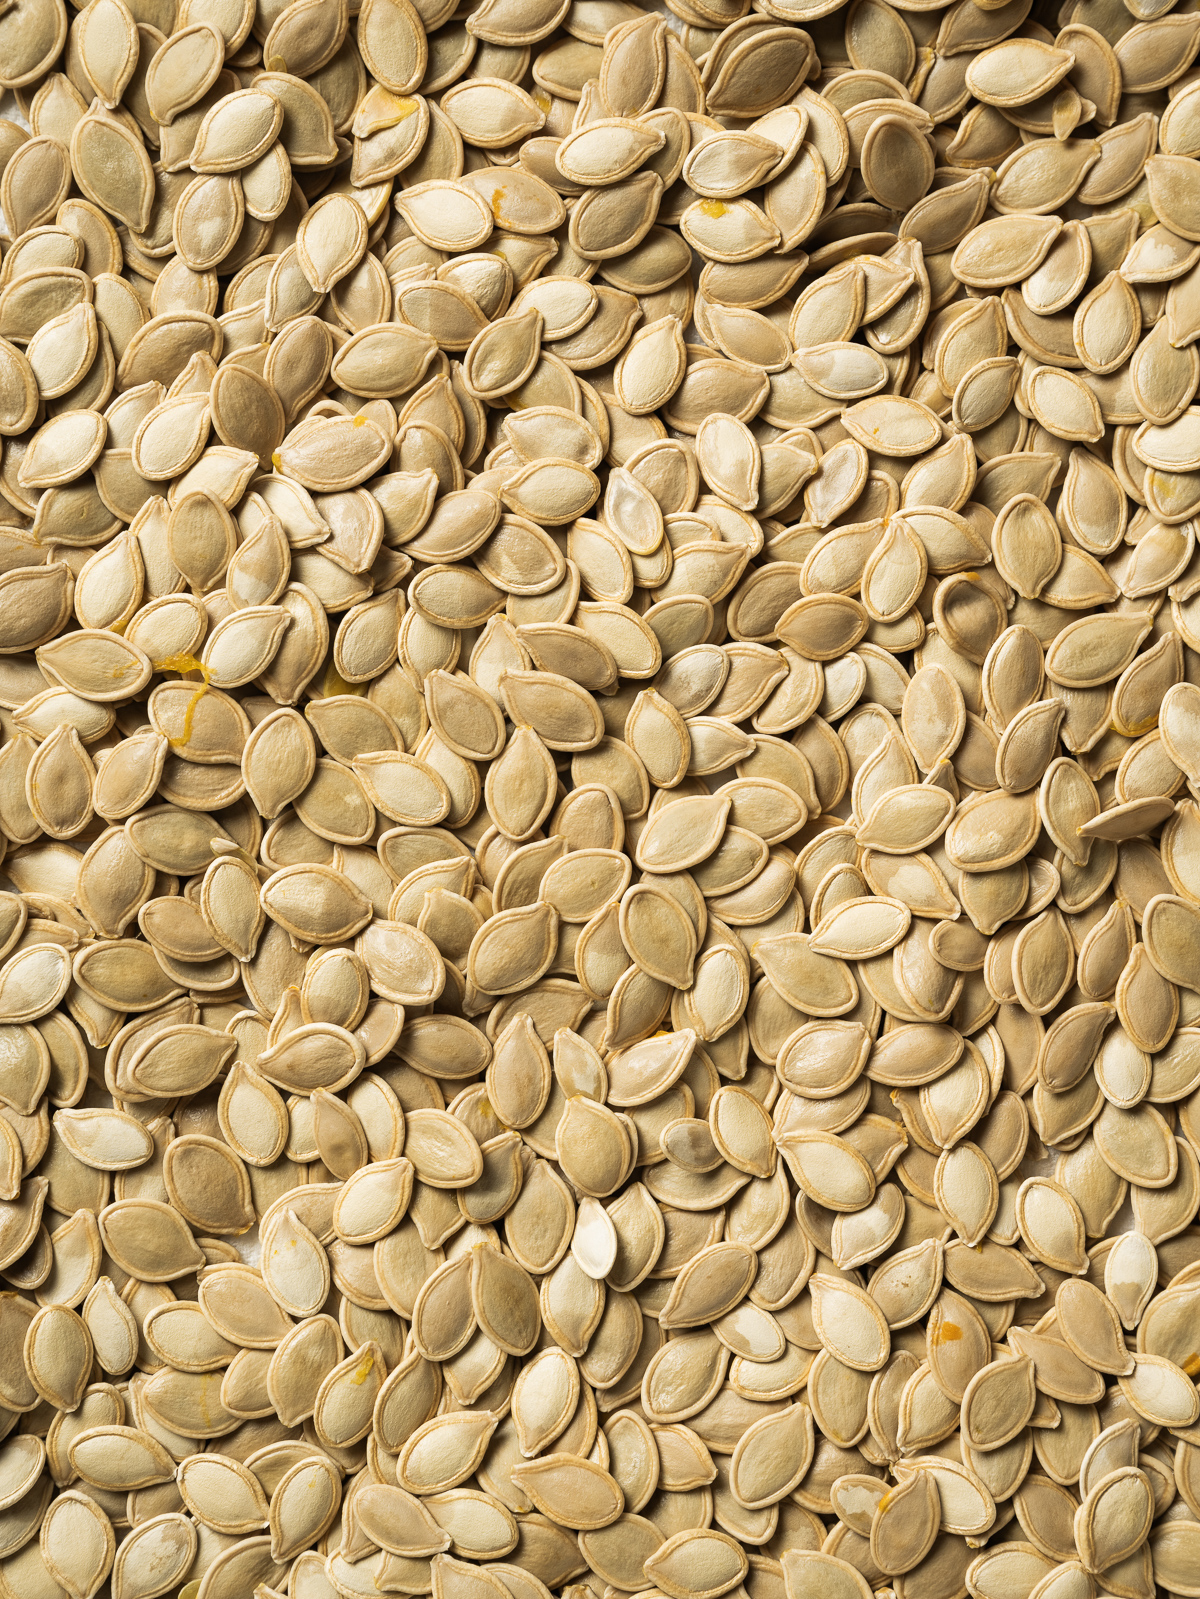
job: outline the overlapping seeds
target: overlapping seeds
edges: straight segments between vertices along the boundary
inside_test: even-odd
[[[0,1599],[365,1599],[1200,1599],[1200,65],[1200,11],[1168,0],[668,0],[668,12],[621,0],[0,0],[0,817]]]

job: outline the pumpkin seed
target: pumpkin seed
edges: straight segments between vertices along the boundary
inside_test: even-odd
[[[353,26],[339,6],[140,13],[100,0],[78,16],[16,0],[0,15],[0,77],[32,131],[2,123],[1,498],[0,823],[12,893],[0,904],[0,1256],[11,1350],[0,1392],[12,1415],[51,1409],[8,1439],[1,1589],[120,1595],[403,1591],[523,1599],[595,1585],[688,1599],[736,1591],[997,1599],[1067,1587],[1194,1592],[1186,1505],[1194,1512],[1190,1222],[1196,1210],[1194,851],[1192,536],[1197,450],[1193,17],[1149,7],[1123,23],[1081,12],[1054,33],[971,7],[928,21],[884,6],[677,6],[680,33],[635,6],[447,7],[367,0]],[[1175,1469],[1136,1430],[1174,1429]]]

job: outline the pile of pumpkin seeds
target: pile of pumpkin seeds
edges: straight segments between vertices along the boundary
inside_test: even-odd
[[[620,0],[0,0],[0,803],[0,1599],[361,1599],[376,1593],[466,1599],[1148,1599],[1200,1595],[1200,559],[1200,10],[1149,0],[668,0],[667,14]]]

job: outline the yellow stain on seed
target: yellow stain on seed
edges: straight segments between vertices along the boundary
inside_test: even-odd
[[[156,671],[185,673],[194,672],[201,674],[203,681],[189,701],[185,710],[182,734],[177,738],[168,738],[173,749],[186,747],[192,736],[195,712],[200,701],[208,691],[211,675],[209,669],[195,656],[189,653],[179,653],[152,663]]]
[[[700,209],[702,213],[711,218],[718,219],[725,215],[730,208],[720,200],[706,199],[700,202]]]
[[[1183,1363],[1182,1368],[1189,1377],[1195,1376],[1200,1370],[1200,1353],[1192,1352],[1187,1357]]]
[[[271,459],[273,468],[277,471],[281,471],[281,458],[279,450],[272,452]]]
[[[495,221],[503,226],[504,222],[500,210],[506,191],[506,186],[500,186],[493,192],[491,207]]]
[[[184,652],[165,657],[153,663],[154,669],[161,672],[172,671],[182,673],[191,671],[200,673],[208,682],[209,670],[196,655]]]
[[[937,1345],[959,1341],[963,1338],[962,1328],[952,1322],[945,1322],[933,1336],[932,1342]]]
[[[331,658],[326,669],[322,682],[322,697],[326,698],[343,695],[365,696],[367,685],[363,683],[349,683],[341,675]]]
[[[365,425],[367,420],[364,415],[358,414],[353,419],[352,425],[357,428]]]
[[[368,1353],[359,1364],[351,1378],[352,1385],[359,1386],[363,1384],[373,1368],[374,1356]]]

